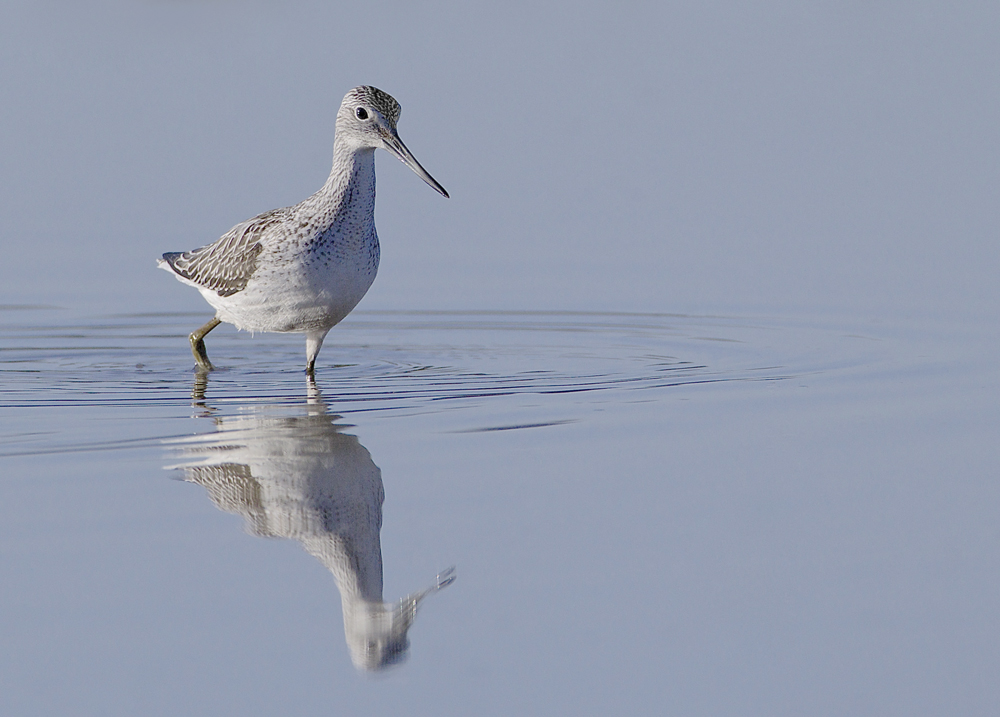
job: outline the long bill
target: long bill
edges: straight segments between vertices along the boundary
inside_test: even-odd
[[[449,194],[420,164],[399,137],[395,131],[391,131],[383,135],[387,149],[429,185],[446,198],[449,198]]]

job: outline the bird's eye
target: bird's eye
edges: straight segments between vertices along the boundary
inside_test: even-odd
[[[357,107],[356,110],[356,117],[361,120],[366,120],[369,116],[367,111],[362,107]]]

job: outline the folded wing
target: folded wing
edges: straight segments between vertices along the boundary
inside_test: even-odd
[[[236,226],[212,244],[187,252],[173,252],[163,254],[163,259],[176,274],[202,287],[216,291],[222,297],[230,296],[244,289],[257,268],[257,257],[263,250],[262,237],[270,227],[283,223],[289,216],[289,209],[278,209],[267,212]]]

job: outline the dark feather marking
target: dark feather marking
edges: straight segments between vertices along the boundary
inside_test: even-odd
[[[188,252],[163,254],[163,258],[177,274],[203,287],[214,290],[222,297],[230,296],[244,289],[256,269],[258,256],[264,248],[259,240],[267,229],[286,220],[289,214],[288,209],[278,209],[267,212],[236,226],[214,243]]]

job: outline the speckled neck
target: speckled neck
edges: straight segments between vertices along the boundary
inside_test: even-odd
[[[361,222],[374,227],[375,179],[375,149],[371,147],[355,148],[335,140],[333,162],[330,174],[323,188],[334,206],[338,208],[338,221]]]
[[[348,229],[348,233],[355,236],[374,234],[375,172],[374,161],[374,147],[354,148],[335,140],[333,162],[331,172],[322,188],[298,206],[311,220],[311,224],[336,230]]]

